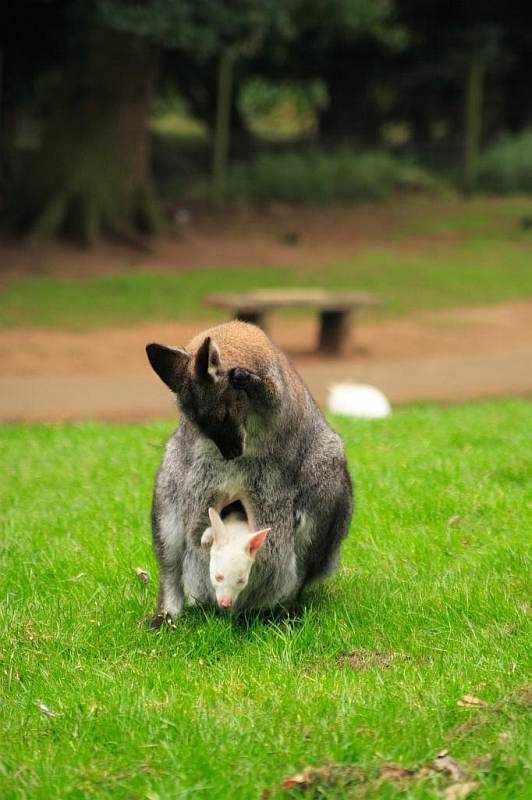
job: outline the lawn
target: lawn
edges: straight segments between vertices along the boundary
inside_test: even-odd
[[[531,203],[523,198],[509,198],[496,203],[478,199],[467,205],[457,201],[432,202],[426,198],[405,201],[405,209],[396,211],[399,221],[386,246],[376,237],[350,258],[315,267],[267,265],[229,268],[214,264],[209,268],[162,272],[151,269],[132,272],[125,267],[121,273],[95,277],[23,277],[12,279],[0,288],[0,327],[33,326],[86,329],[106,325],[129,325],[148,320],[220,320],[227,315],[204,306],[204,297],[214,291],[241,291],[271,287],[310,286],[374,291],[384,300],[383,308],[369,314],[399,315],[418,310],[502,302],[532,296],[532,233],[520,225]]]
[[[427,769],[398,781],[387,767],[391,763],[416,771],[447,748],[482,798],[525,798],[530,739],[530,641],[528,631],[527,555],[532,518],[531,467],[532,404],[513,400],[447,408],[424,406],[401,409],[387,421],[333,421],[344,437],[358,492],[358,510],[337,577],[308,593],[298,613],[288,618],[235,620],[196,610],[187,610],[174,631],[148,632],[143,624],[156,603],[156,569],[150,546],[149,509],[153,476],[171,424],[116,426],[102,424],[11,426],[3,427],[0,647],[0,796],[4,798],[254,798],[301,797],[303,790],[278,791],[281,781],[306,767],[334,762],[345,766],[319,775],[331,786],[311,790],[310,797],[436,798],[454,779]],[[140,582],[134,571],[140,565],[153,576],[148,586]]]

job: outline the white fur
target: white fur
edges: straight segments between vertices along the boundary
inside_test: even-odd
[[[201,540],[202,546],[210,546],[210,564],[209,568],[211,583],[215,592],[219,607],[229,607],[235,604],[238,597],[248,582],[251,569],[255,560],[256,552],[252,552],[250,545],[257,535],[264,532],[251,532],[248,523],[237,514],[231,514],[222,521],[216,511],[210,507],[209,514],[212,524],[204,532]]]
[[[382,418],[391,415],[391,407],[389,402],[381,391],[372,386],[359,384],[337,384],[330,388],[327,405],[330,411],[341,415],[364,418]]]

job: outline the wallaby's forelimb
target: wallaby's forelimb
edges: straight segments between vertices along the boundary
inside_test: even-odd
[[[277,383],[271,376],[263,377],[246,369],[239,367],[232,368],[228,375],[229,382],[234,389],[245,391],[252,402],[256,405],[260,405],[274,408],[278,406],[280,402],[280,389]]]

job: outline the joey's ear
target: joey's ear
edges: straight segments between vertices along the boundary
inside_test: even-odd
[[[173,392],[177,392],[190,358],[190,354],[183,350],[171,348],[157,343],[151,343],[145,346],[148,358],[152,367],[162,380]]]
[[[259,550],[262,546],[271,528],[267,528],[252,534],[248,542],[248,551],[250,556],[254,558]]]
[[[204,548],[210,548],[214,540],[214,534],[212,528],[207,528],[202,535],[201,540],[201,546]]]
[[[217,512],[214,508],[210,507],[208,510],[209,516],[212,526],[214,542],[217,546],[222,546],[227,543],[229,539],[225,525]]]
[[[216,383],[220,378],[222,374],[220,363],[220,352],[215,342],[208,335],[204,340],[196,354],[194,367],[196,375],[200,380],[208,380]]]

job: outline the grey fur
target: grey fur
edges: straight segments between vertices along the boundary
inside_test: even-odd
[[[219,511],[238,499],[246,510],[251,530],[272,527],[252,569],[248,584],[237,600],[234,611],[265,608],[290,603],[306,585],[330,575],[337,563],[341,541],[347,534],[352,514],[352,488],[341,439],[328,425],[299,376],[282,352],[273,349],[274,357],[263,364],[258,357],[253,370],[224,363],[224,347],[214,349],[215,371],[205,366],[205,353],[213,349],[210,336],[206,338],[192,366],[192,357],[181,351],[171,351],[156,344],[147,346],[151,364],[176,393],[182,411],[181,424],[168,442],[155,484],[152,515],[153,541],[160,568],[160,589],[157,613],[151,624],[158,626],[164,618],[176,619],[183,607],[185,597],[200,604],[216,605],[215,596],[209,578],[209,551],[199,543],[203,532],[209,526],[208,509],[211,505]],[[176,369],[171,368],[171,352],[176,354]],[[208,331],[216,342],[216,328]],[[182,359],[191,359],[186,369]]]

